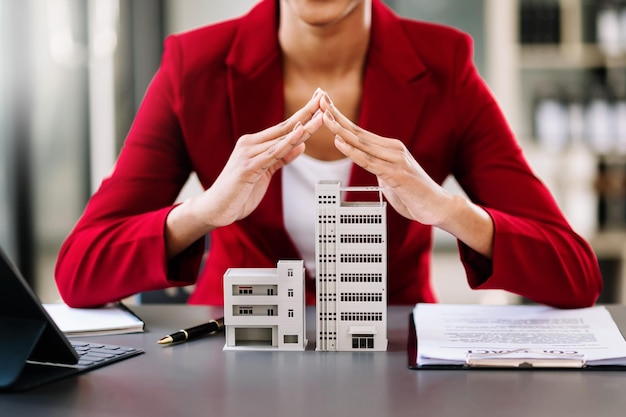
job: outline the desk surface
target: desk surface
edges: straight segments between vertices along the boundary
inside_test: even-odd
[[[626,411],[626,372],[606,371],[517,371],[513,370],[445,371],[417,371],[408,369],[406,347],[409,307],[390,307],[388,327],[389,348],[387,352],[346,353],[314,352],[314,324],[311,313],[308,321],[309,349],[304,352],[223,352],[223,335],[205,338],[175,346],[163,347],[156,344],[157,339],[173,330],[197,324],[220,314],[221,310],[209,307],[192,307],[181,305],[147,305],[132,308],[146,321],[146,333],[88,338],[92,340],[144,348],[146,354],[78,376],[22,393],[0,394],[0,408],[2,416],[90,416],[94,417],[129,416],[235,416],[239,417],[292,416],[334,417],[339,416],[455,416],[569,416],[622,416]],[[610,309],[623,334],[626,329],[626,306],[611,306]]]

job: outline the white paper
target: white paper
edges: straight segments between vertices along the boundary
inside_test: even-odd
[[[72,308],[63,303],[55,303],[53,304],[44,304],[44,307],[58,327],[68,336],[86,336],[108,334],[116,334],[138,332],[142,332],[144,328],[144,322],[123,306],[115,304],[109,305],[99,308],[88,309]]]
[[[536,358],[567,359],[583,357],[588,365],[626,365],[626,343],[609,312],[602,306],[579,309],[557,309],[544,306],[524,305],[466,305],[418,304],[413,311],[418,343],[417,365],[464,365],[470,356],[491,355],[503,358],[528,357],[531,361]]]

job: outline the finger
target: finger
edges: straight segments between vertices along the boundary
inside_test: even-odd
[[[275,158],[280,158],[285,155],[285,153],[290,152],[293,148],[298,146],[307,140],[320,128],[323,123],[323,114],[319,108],[311,119],[304,125],[300,122],[297,122],[293,129],[289,134],[277,139],[273,141],[267,149],[267,152]]]
[[[306,141],[322,126],[323,122],[323,112],[319,108],[311,119],[303,126],[304,131],[302,136],[297,143],[293,143],[294,146]]]
[[[324,91],[319,88],[315,90],[312,96],[309,100],[301,109],[297,111],[284,122],[293,127],[299,121],[304,125],[312,119],[319,109],[320,100],[324,93]]]
[[[319,102],[324,92],[318,88],[305,106],[295,113],[291,117],[280,124],[269,128],[255,134],[246,135],[243,141],[247,144],[243,146],[248,168],[254,170],[265,170],[282,160],[285,156],[311,137],[323,124],[323,115],[319,107]],[[289,130],[285,129],[293,123],[293,127]],[[299,121],[301,117],[305,122]]]
[[[347,157],[351,159],[354,163],[373,174],[378,176],[386,167],[390,166],[388,161],[378,158],[371,153],[354,146],[337,133],[335,136],[335,147]],[[351,133],[347,133],[347,135],[352,135]]]
[[[324,111],[324,122],[327,128],[332,132],[340,136],[353,146],[363,150],[368,147],[378,146],[380,149],[370,151],[376,154],[384,151],[386,145],[388,140],[363,129],[344,115],[341,112],[333,103],[328,94],[324,93],[320,101],[321,107]]]
[[[326,112],[330,113],[338,124],[353,133],[357,134],[363,130],[359,126],[344,115],[340,111],[334,104],[331,99],[327,93],[323,93],[320,100],[320,107],[326,114]]]
[[[273,143],[263,152],[258,156],[253,164],[259,166],[262,170],[266,170],[278,163],[280,167],[285,164],[284,158],[295,152],[296,156],[303,152],[304,148],[303,142],[311,135],[306,131],[304,126],[299,121],[297,123],[292,131],[282,139],[272,141]],[[295,158],[294,155],[291,159]]]
[[[320,100],[324,93],[321,89],[318,88],[308,102],[304,106],[278,125],[272,126],[258,133],[257,141],[262,142],[270,138],[284,137],[292,131],[298,122],[304,125],[313,119],[314,116],[319,108]]]
[[[376,160],[388,163],[399,163],[403,148],[396,140],[381,137],[359,127],[350,126],[347,128],[341,125],[334,116],[329,108],[324,114],[324,124],[331,132],[335,134],[335,145],[340,151],[363,167],[368,166]],[[340,114],[336,108],[335,109],[336,113]]]
[[[310,138],[321,126],[323,122],[322,118],[323,114],[319,108],[319,103],[323,90],[318,88],[305,106],[285,121],[279,124],[254,134],[248,134],[241,137],[237,144],[241,150],[244,157],[248,162],[246,163],[249,168],[255,166],[258,170],[259,164],[266,168],[272,164],[268,161],[279,159],[294,148]],[[300,117],[308,119],[301,130],[303,122],[296,120]],[[285,130],[295,120],[290,131]],[[314,110],[311,117],[307,116]]]
[[[303,126],[301,122],[297,122],[292,131],[288,134],[270,141],[264,142],[256,145],[250,152],[251,156],[258,155],[264,153],[273,159],[279,159],[294,148],[308,140],[323,124],[323,114],[319,108],[311,119]]]

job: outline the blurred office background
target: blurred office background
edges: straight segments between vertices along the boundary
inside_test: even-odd
[[[54,263],[61,243],[83,210],[89,196],[112,167],[145,90],[158,66],[164,36],[245,13],[257,0],[0,0],[0,245],[13,258],[45,303],[58,300],[53,278]],[[626,0],[389,0],[385,2],[401,15],[453,25],[471,34],[475,41],[475,63],[497,97],[537,174],[548,184],[575,229],[591,241],[600,260],[606,284],[601,301],[626,303],[626,285],[622,286],[626,248]],[[434,280],[441,301],[495,303],[519,301],[507,293],[496,292],[473,292],[467,288],[453,238],[436,232]],[[192,179],[185,193],[199,192]],[[457,192],[454,180],[445,185]]]

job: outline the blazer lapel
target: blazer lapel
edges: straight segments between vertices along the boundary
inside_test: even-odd
[[[262,1],[243,17],[227,58],[231,118],[234,138],[238,138],[244,134],[257,132],[280,122],[284,117],[284,102],[282,76],[282,67],[277,35],[277,10],[275,1]]]
[[[402,140],[408,148],[414,139],[419,117],[426,102],[426,95],[421,93],[428,78],[428,71],[404,32],[400,19],[383,2],[373,1],[372,28],[370,46],[364,78],[363,97],[359,121],[359,125],[369,131],[382,136]],[[376,185],[375,177],[362,169],[354,167],[351,178],[351,185]]]
[[[278,22],[277,2],[273,0],[265,0],[256,5],[247,15],[243,17],[227,58],[231,119],[234,141],[245,134],[259,132],[284,120],[284,89],[281,57],[277,34]],[[247,231],[257,247],[264,253],[271,254],[275,258],[302,258],[285,229],[282,204],[281,171],[275,174],[259,207],[241,222],[247,224]]]

